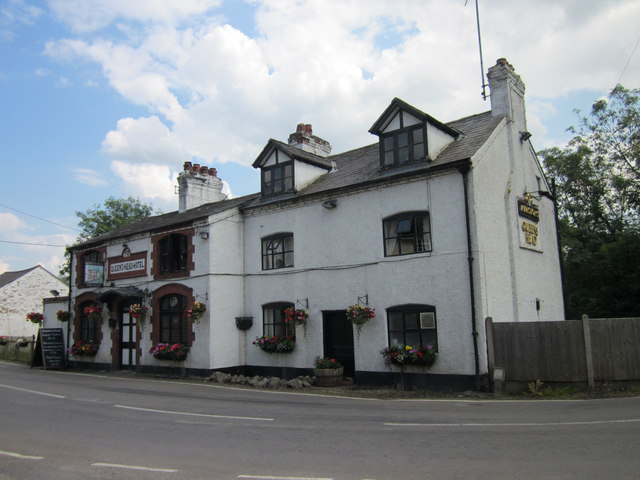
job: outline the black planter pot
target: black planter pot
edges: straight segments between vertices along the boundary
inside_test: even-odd
[[[236,317],[235,319],[237,328],[241,330],[247,330],[252,327],[253,321],[253,317]]]

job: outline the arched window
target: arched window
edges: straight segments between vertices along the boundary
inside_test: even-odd
[[[100,305],[91,301],[80,303],[79,308],[80,318],[78,328],[79,326],[79,335],[77,339],[87,343],[95,343],[99,342],[98,335],[101,308]]]
[[[395,306],[387,309],[388,329],[388,335],[389,345],[407,345],[417,348],[421,346],[431,345],[437,350],[437,333],[436,314],[435,307],[431,305],[412,304]]]
[[[187,236],[180,234],[171,234],[166,236],[159,241],[159,265],[161,274],[181,272],[187,269],[188,250],[187,243]]]
[[[393,256],[411,254],[432,251],[431,238],[430,217],[428,212],[407,212],[389,217],[383,220],[383,228],[385,256]]]
[[[293,307],[293,303],[280,302],[263,305],[263,335],[276,336],[291,336],[295,335],[295,326],[292,324],[284,321],[285,317],[284,310],[289,307]]]
[[[164,296],[160,299],[159,330],[159,343],[177,343],[188,344],[188,332],[189,320],[184,316],[187,306],[186,297],[176,294],[172,294]]]

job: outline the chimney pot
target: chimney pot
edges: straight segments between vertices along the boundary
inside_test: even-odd
[[[217,169],[215,168],[210,168],[209,170],[209,174],[214,177],[217,177]]]
[[[310,135],[312,135],[313,131],[312,130],[312,125],[310,124],[306,124],[304,127],[305,132],[309,134]]]
[[[193,171],[197,173],[200,172],[200,168],[201,168],[199,164],[193,164]]]
[[[192,163],[189,161],[185,161],[184,164],[183,169],[184,167],[184,171],[191,171],[192,169]]]
[[[201,166],[200,171],[201,174],[204,175],[208,175],[208,166]]]

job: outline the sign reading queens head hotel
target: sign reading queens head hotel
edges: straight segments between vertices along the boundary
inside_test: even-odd
[[[139,252],[126,257],[121,256],[108,259],[108,276],[109,280],[142,276],[146,275],[146,262],[147,256],[146,252]]]
[[[538,251],[542,251],[539,240],[540,233],[539,230],[539,221],[540,215],[538,206],[534,204],[532,199],[529,195],[525,195],[522,199],[519,199],[517,203],[518,209],[518,216],[520,243],[521,247]]]

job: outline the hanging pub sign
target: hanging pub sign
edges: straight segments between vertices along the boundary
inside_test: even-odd
[[[102,263],[92,262],[86,262],[84,266],[84,283],[88,285],[102,285],[104,278],[104,266]]]
[[[538,251],[542,251],[539,239],[540,236],[539,225],[540,214],[538,206],[534,204],[532,199],[529,195],[525,195],[525,197],[518,200],[517,204],[519,220],[518,219],[520,244],[521,247]]]

